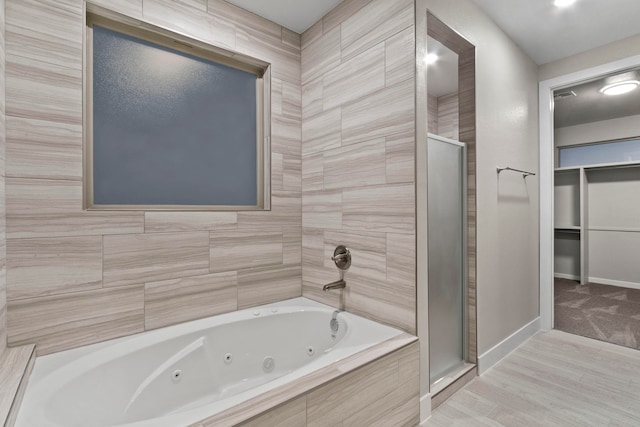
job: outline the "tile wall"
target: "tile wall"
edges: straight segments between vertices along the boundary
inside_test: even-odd
[[[459,140],[459,122],[458,93],[455,93],[438,97],[432,96],[428,96],[428,132],[448,138]]]
[[[40,355],[202,317],[302,295],[325,302],[416,333],[415,238],[415,118],[414,1],[346,0],[301,36],[221,0],[164,0],[122,1],[90,0],[93,4],[272,63],[272,212],[88,212],[82,210],[82,47],[84,17],[82,0],[6,0],[7,116],[6,197],[7,231],[7,316],[9,345],[36,343]],[[329,258],[336,244],[346,244],[353,253],[353,266],[346,275],[348,285],[345,292],[321,293],[322,285],[339,277]]]
[[[84,16],[82,0],[6,0],[7,122],[7,147],[6,168],[8,343],[12,345],[35,342],[40,355],[193,319],[301,295],[301,78],[300,35],[220,0],[184,0],[90,1],[113,11],[272,63],[272,210],[268,212],[83,212],[82,208],[82,52]]]
[[[5,149],[6,145],[5,96],[5,21],[4,17],[5,5],[5,0],[0,0],[0,355],[6,347],[7,338],[6,315],[6,227],[5,217],[6,213],[5,196]]]
[[[303,295],[399,327],[410,333],[416,332],[415,227],[415,39],[414,1],[410,0],[346,0],[302,35],[302,209]],[[339,273],[330,257],[337,244],[344,244],[351,249],[353,264],[345,276],[347,286],[344,291],[321,292],[323,284],[339,279]]]
[[[415,342],[408,346],[386,355],[370,363],[300,395],[245,422],[235,423],[237,419],[246,419],[246,412],[230,414],[224,418],[225,423],[245,427],[282,427],[365,426],[369,427],[406,426],[417,426],[419,422],[419,380],[416,374],[419,368],[419,344]],[[192,427],[211,427],[221,425],[221,417],[214,416]],[[262,402],[258,401],[253,405],[259,408]]]

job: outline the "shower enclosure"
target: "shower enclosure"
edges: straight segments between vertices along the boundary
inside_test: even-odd
[[[465,363],[466,308],[464,297],[466,293],[466,192],[466,148],[464,143],[429,133],[427,145],[428,161],[428,210],[428,302],[430,383],[433,384],[459,369]]]

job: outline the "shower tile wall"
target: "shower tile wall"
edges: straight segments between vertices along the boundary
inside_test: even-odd
[[[0,355],[6,347],[7,336],[6,317],[6,225],[5,216],[6,212],[5,195],[5,182],[6,178],[5,159],[6,138],[5,103],[5,21],[4,17],[5,5],[5,0],[0,0]]]
[[[268,212],[92,212],[82,211],[82,62],[83,0],[6,0],[7,103],[7,252],[8,344],[37,343],[39,355],[206,316],[301,295],[301,109],[300,36],[288,30],[220,0],[140,0],[134,1],[90,0],[111,10],[270,62],[272,66],[272,210]]]
[[[302,155],[303,295],[399,327],[411,333],[416,332],[415,233],[415,188],[414,184],[415,138],[415,87],[414,2],[410,0],[346,0],[302,35]],[[337,244],[345,244],[352,252],[353,264],[345,276],[348,285],[344,291],[322,292],[322,286],[339,278],[339,273],[330,258]]]
[[[439,97],[432,96],[428,96],[428,131],[431,133],[456,140],[459,140],[459,126],[458,93],[448,95],[444,95]]]

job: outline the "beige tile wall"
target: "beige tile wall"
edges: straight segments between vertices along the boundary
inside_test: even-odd
[[[303,295],[402,328],[411,334],[416,332],[415,231],[415,197],[414,176],[415,144],[415,93],[414,2],[410,0],[346,0],[302,35],[302,223]],[[321,292],[323,284],[339,279],[339,274],[330,257],[336,244],[344,244],[352,250],[353,264],[345,276],[347,287],[344,291]]]
[[[4,17],[5,5],[5,0],[0,0],[0,355],[6,347],[7,339],[6,312],[7,312],[6,301],[6,223],[5,218],[6,214],[5,193],[5,178],[6,174],[5,163],[6,136],[5,99],[5,21]]]
[[[438,97],[432,96],[428,96],[428,132],[452,139],[459,140],[459,121],[458,92]]]
[[[427,106],[428,110],[428,133],[438,134],[438,97],[429,95],[427,97],[428,102]]]
[[[145,0],[127,1],[95,0],[91,2],[126,15],[272,63],[272,210],[268,212],[91,212],[82,211],[82,64],[83,0],[6,0],[7,98],[7,248],[8,340],[11,345],[36,342],[39,355],[228,311],[301,295],[301,196],[302,174],[301,147],[302,122],[300,35],[220,0]],[[4,296],[3,274],[0,269],[0,304]],[[4,221],[0,233],[0,255],[4,249]],[[0,171],[0,189],[4,187],[4,170]]]
[[[232,414],[225,420],[225,425],[235,425],[245,427],[250,427],[361,426],[373,427],[404,426],[417,426],[419,422],[419,380],[417,375],[419,362],[419,350],[417,341],[407,346],[331,381],[244,422],[237,423],[235,419],[242,418],[244,414]],[[210,419],[197,423],[193,427],[221,426],[221,418],[215,416]],[[263,402],[255,402],[258,407]]]
[[[437,134],[444,137],[450,138],[455,140],[459,140],[459,119],[458,96],[458,92],[455,93],[438,97],[438,130]]]

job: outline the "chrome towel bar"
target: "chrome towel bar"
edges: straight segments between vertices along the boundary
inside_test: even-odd
[[[497,167],[497,173],[499,174],[503,171],[511,171],[519,173],[522,173],[524,179],[528,176],[533,176],[537,175],[535,173],[509,167]]]

